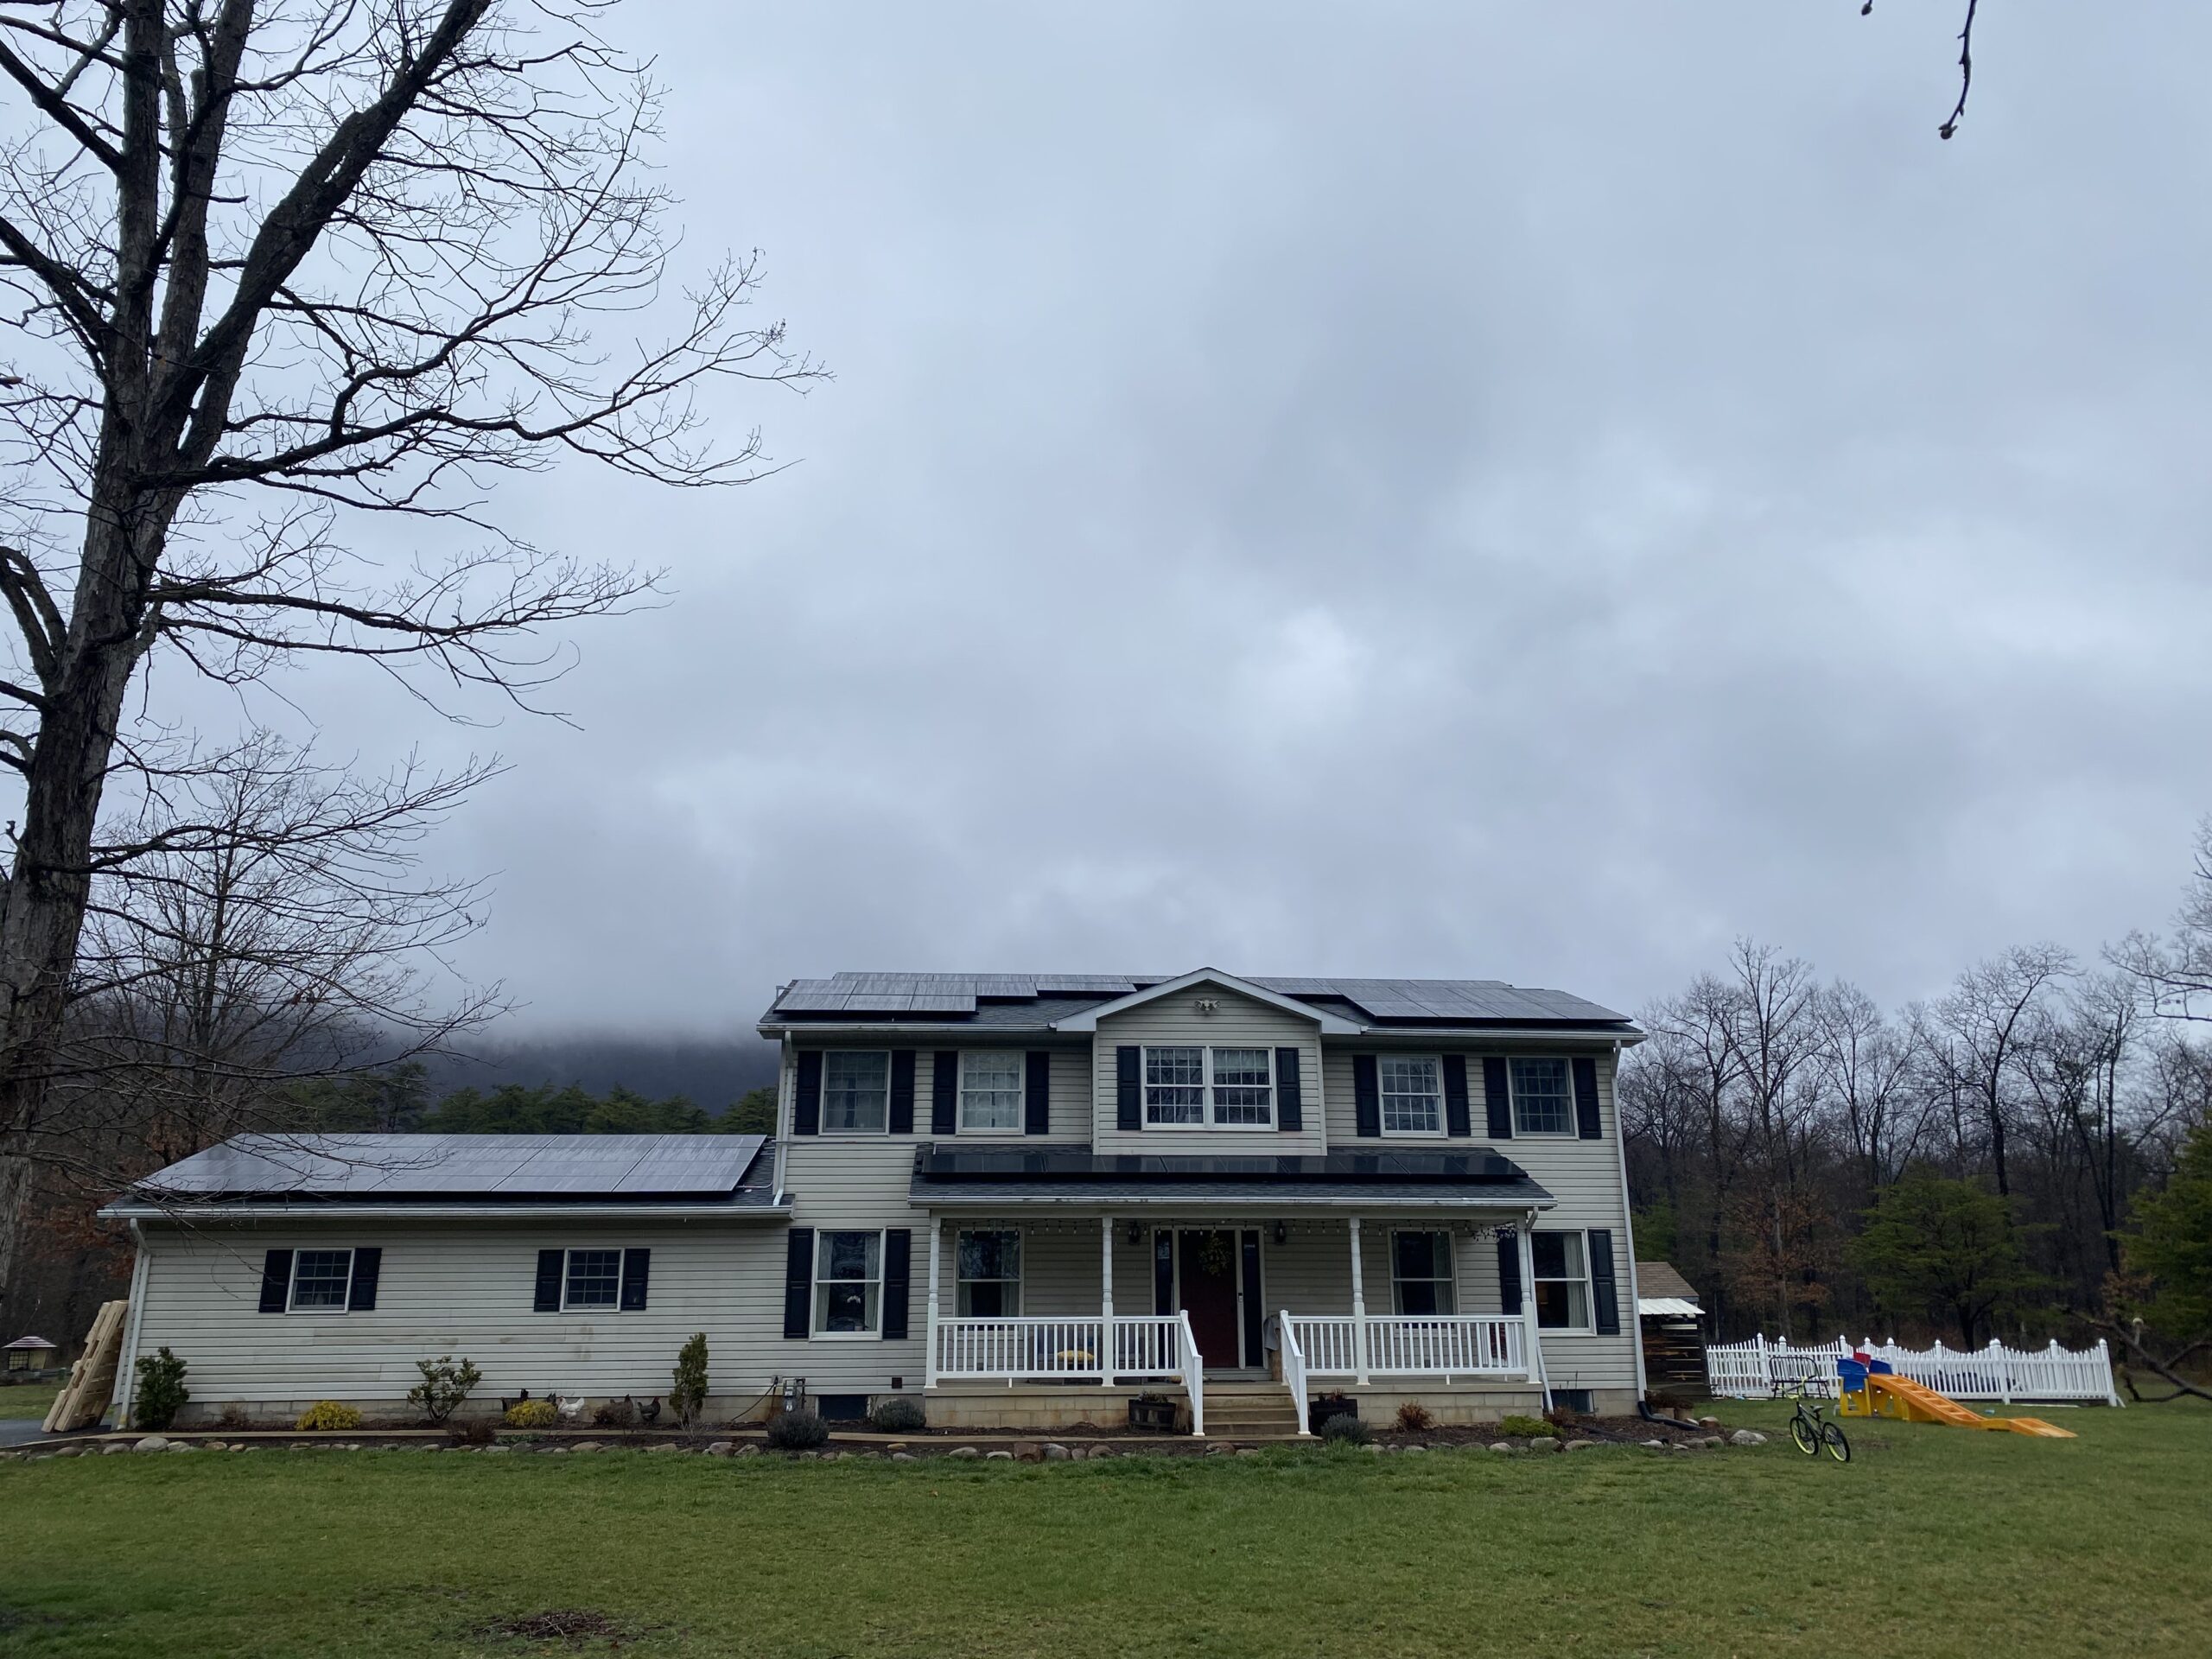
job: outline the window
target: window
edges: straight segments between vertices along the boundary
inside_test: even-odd
[[[572,1310],[599,1308],[614,1309],[619,1306],[623,1253],[619,1249],[572,1249],[566,1253],[563,1308]]]
[[[960,1128],[963,1130],[1019,1130],[1022,1128],[1024,1055],[1018,1052],[977,1051],[963,1052],[960,1058]]]
[[[1265,1047],[1224,1047],[1176,1046],[1145,1048],[1144,1092],[1145,1122],[1149,1126],[1272,1127],[1274,1120],[1273,1052]]]
[[[824,1132],[880,1133],[887,1131],[890,1060],[889,1052],[830,1050],[824,1056],[822,1127]]]
[[[1382,1130],[1385,1134],[1436,1135],[1443,1133],[1440,1062],[1433,1057],[1382,1056],[1377,1064]]]
[[[1581,1232],[1535,1232],[1530,1235],[1538,1326],[1546,1330],[1585,1331],[1591,1330],[1591,1306],[1585,1237]]]
[[[1510,1060],[1510,1087],[1516,1135],[1573,1135],[1575,1129],[1567,1061],[1561,1058],[1516,1058]]]
[[[1020,1311],[1021,1273],[1021,1235],[1016,1230],[961,1231],[957,1238],[957,1316],[963,1318],[1017,1317]]]
[[[1452,1315],[1456,1311],[1452,1243],[1447,1231],[1395,1231],[1391,1237],[1391,1262],[1395,1312],[1404,1316]]]
[[[349,1249],[296,1251],[289,1306],[291,1311],[344,1310],[347,1305],[352,1274],[353,1252]]]
[[[879,1232],[823,1232],[817,1236],[814,1328],[817,1334],[850,1335],[874,1334],[880,1327],[882,1235]]]

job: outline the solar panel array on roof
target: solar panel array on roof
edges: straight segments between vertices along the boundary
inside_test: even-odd
[[[277,1194],[344,1198],[409,1195],[629,1194],[728,1192],[738,1189],[766,1141],[760,1135],[245,1135],[163,1169],[138,1185],[149,1191],[186,1198]]]

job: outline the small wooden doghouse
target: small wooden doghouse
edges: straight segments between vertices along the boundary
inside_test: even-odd
[[[1636,1265],[1638,1320],[1648,1389],[1703,1395],[1707,1388],[1703,1318],[1697,1291],[1668,1262],[1639,1261]]]
[[[7,1374],[39,1371],[55,1364],[59,1351],[56,1344],[41,1337],[28,1334],[0,1347],[0,1354],[4,1354],[4,1369]]]

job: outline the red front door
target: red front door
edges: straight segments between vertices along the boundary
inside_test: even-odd
[[[1242,1364],[1237,1295],[1238,1238],[1235,1230],[1185,1231],[1179,1235],[1179,1292],[1181,1308],[1189,1317],[1193,1334],[1207,1370],[1237,1370]]]

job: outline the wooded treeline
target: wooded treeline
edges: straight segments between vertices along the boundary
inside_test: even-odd
[[[2087,963],[2053,944],[2015,947],[1963,969],[1942,996],[1893,1009],[1770,946],[1739,940],[1725,963],[1640,1013],[1649,1038],[1625,1061],[1619,1090],[1640,1256],[1670,1260],[1701,1291],[1713,1337],[1864,1335],[2039,1342],[2114,1309],[2113,1281],[2128,1269],[2125,1243],[2138,1198],[2164,1187],[2189,1133],[2212,1122],[2212,1046],[2202,1016],[2212,957],[2212,827],[2202,832],[2196,878],[2170,943],[2138,933]]]

